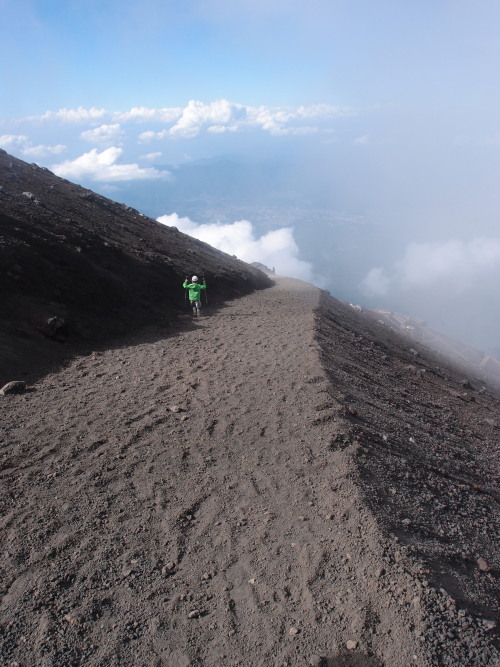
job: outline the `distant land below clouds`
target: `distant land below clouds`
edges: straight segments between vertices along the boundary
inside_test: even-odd
[[[433,329],[500,358],[500,318],[496,304],[500,286],[500,238],[485,226],[486,233],[477,235],[447,221],[436,230],[418,228],[413,222],[401,226],[400,211],[383,214],[358,207],[354,212],[347,202],[338,178],[337,187],[328,188],[326,175],[316,168],[309,170],[307,165],[281,159],[250,159],[239,156],[220,156],[212,159],[194,160],[181,165],[164,164],[156,168],[169,177],[88,185],[107,196],[135,207],[139,210],[246,261],[259,261],[280,273],[311,282],[344,300],[370,308],[381,308],[425,319]]]
[[[63,109],[12,121],[0,120],[0,146],[15,155],[53,170],[56,174],[129,205],[154,218],[177,216],[190,230],[230,249],[237,256],[277,266],[276,271],[311,281],[340,298],[368,307],[400,312],[427,320],[433,329],[500,357],[500,316],[495,305],[500,291],[500,274],[497,171],[498,138],[490,121],[479,126],[459,114],[407,112],[403,117],[398,109],[374,105],[370,108],[322,104],[281,107],[241,104],[222,99],[206,103],[192,99],[185,106],[152,108],[138,106],[122,112],[98,108]]]
[[[450,224],[424,232],[414,224],[400,225],[398,215],[348,211],[341,188],[326,190],[324,174],[317,179],[303,173],[293,161],[267,159],[262,161],[235,156],[221,156],[177,165],[162,164],[161,169],[169,178],[88,185],[112,198],[117,199],[247,261],[260,261],[282,273],[312,282],[342,299],[370,308],[382,308],[425,319],[434,329],[496,356],[500,356],[500,322],[495,302],[500,289],[500,237],[492,233],[475,234]]]

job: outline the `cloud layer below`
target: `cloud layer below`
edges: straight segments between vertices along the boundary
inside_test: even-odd
[[[0,133],[3,126],[8,131],[0,135],[0,146],[22,158],[48,160],[57,155],[64,157],[64,161],[49,166],[56,174],[69,178],[87,178],[93,181],[108,181],[162,178],[162,174],[148,167],[143,168],[134,161],[144,159],[149,160],[154,153],[156,161],[164,155],[169,162],[192,151],[181,146],[195,146],[197,142],[224,142],[223,135],[227,137],[225,145],[230,146],[235,135],[248,138],[251,143],[286,137],[317,136],[329,137],[334,131],[335,124],[340,118],[357,116],[360,112],[352,108],[325,104],[302,105],[293,107],[254,106],[231,102],[225,98],[208,102],[191,100],[183,107],[134,107],[126,111],[112,111],[102,108],[66,108],[8,122],[0,119]],[[127,164],[118,163],[123,156]],[[89,143],[93,150],[87,151]]]
[[[78,107],[74,109],[62,109],[55,111],[48,111],[41,115],[23,119],[32,123],[61,123],[69,125],[151,123],[164,125],[168,134],[172,136],[195,137],[205,130],[210,132],[233,131],[252,128],[259,128],[272,134],[292,134],[318,130],[323,123],[334,118],[357,115],[358,111],[352,107],[326,104],[301,105],[294,107],[271,107],[263,105],[255,106],[232,102],[226,99],[219,99],[207,103],[197,100],[190,100],[185,107],[166,107],[160,108],[134,107],[127,111],[111,111],[104,109]]]
[[[288,227],[273,230],[259,237],[256,235],[253,224],[247,220],[242,220],[229,224],[198,224],[186,217],[180,217],[174,213],[158,217],[158,221],[169,226],[174,226],[182,232],[201,240],[222,251],[235,256],[248,263],[259,262],[270,268],[275,268],[277,274],[289,276],[309,282],[314,282],[312,267],[309,263],[298,258],[299,249],[294,239],[292,228]]]
[[[435,330],[497,356],[500,352],[498,333],[498,295],[500,291],[500,237],[479,237],[469,241],[450,240],[442,243],[413,243],[408,245],[402,258],[389,267],[374,267],[367,274],[363,282],[362,288],[375,307],[384,308],[423,318]]]
[[[402,259],[398,260],[391,269],[375,267],[370,270],[363,281],[363,286],[367,293],[377,295],[385,295],[396,291],[401,292],[433,289],[437,286],[448,289],[451,294],[459,294],[471,289],[480,288],[483,281],[498,278],[498,269],[500,265],[500,238],[476,238],[469,242],[451,240],[441,243],[413,243],[408,245]]]

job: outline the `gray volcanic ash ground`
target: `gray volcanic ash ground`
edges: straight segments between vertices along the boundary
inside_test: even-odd
[[[308,284],[281,277],[271,280],[258,270],[35,167],[0,154],[1,253],[6,266],[1,296],[4,317],[0,332],[3,348],[0,383],[25,381],[26,390],[1,396],[0,474],[1,534],[0,656],[2,664],[13,666],[274,665],[373,666],[498,665],[498,460],[499,398],[493,390],[447,366],[423,347]],[[206,272],[209,300],[201,320],[192,320],[179,287],[187,271]],[[42,328],[52,316],[65,321],[59,330]]]

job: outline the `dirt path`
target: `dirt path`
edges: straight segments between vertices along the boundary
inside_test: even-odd
[[[320,291],[304,283],[279,278],[277,286],[240,299],[174,335],[88,356],[40,382],[30,394],[5,398],[1,448],[2,529],[1,582],[2,664],[24,666],[307,665],[315,655],[327,657],[326,665],[429,665],[419,640],[425,625],[419,583],[409,574],[402,555],[383,543],[374,521],[360,499],[349,453],[328,446],[343,426],[335,418],[314,337],[314,313]]]

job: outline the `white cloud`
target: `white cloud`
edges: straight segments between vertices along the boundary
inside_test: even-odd
[[[66,146],[62,144],[58,144],[54,146],[39,145],[35,146],[27,146],[22,149],[22,154],[27,157],[34,158],[40,158],[52,155],[59,155],[66,150]]]
[[[52,146],[39,144],[34,147],[28,137],[24,135],[0,135],[0,146],[6,149],[17,151],[26,158],[40,158],[48,156],[61,154],[67,148],[63,144],[59,144]]]
[[[182,114],[184,110],[180,107],[162,108],[160,109],[144,107],[135,107],[126,112],[114,112],[112,115],[113,120],[126,123],[131,121],[136,122],[143,122],[147,121],[158,122],[168,124],[175,122]]]
[[[65,123],[75,124],[84,123],[101,119],[110,113],[104,109],[98,109],[93,107],[89,109],[79,107],[76,109],[68,109],[64,108],[57,111],[46,111],[40,118],[41,121],[51,121],[55,120]]]
[[[185,217],[181,218],[175,213],[159,217],[158,221],[170,226],[175,226],[181,231],[205,242],[218,249],[249,263],[259,262],[271,268],[275,267],[278,274],[290,276],[310,282],[313,281],[312,267],[308,262],[298,259],[298,247],[293,236],[293,231],[290,227],[275,229],[257,238],[252,222],[245,220],[237,221],[231,224],[198,224]]]
[[[113,124],[104,124],[90,130],[82,131],[80,136],[87,141],[94,144],[115,144],[123,138],[123,132],[119,123]]]
[[[238,127],[246,118],[246,108],[240,104],[235,104],[223,99],[207,104],[192,99],[184,109],[181,116],[177,122],[169,131],[172,136],[193,137],[197,136],[203,128],[208,129],[214,127],[223,127],[227,129]]]
[[[362,284],[364,290],[371,295],[384,295],[388,292],[391,282],[384,269],[380,267],[374,267],[369,271]]]
[[[493,268],[500,269],[500,238],[496,239],[478,238],[468,242],[452,240],[442,243],[410,244],[407,249],[403,258],[396,265],[396,272],[401,278],[404,286],[429,286],[445,280],[450,281],[460,289],[466,289],[486,272]]]
[[[158,132],[152,131],[147,131],[140,133],[138,139],[140,143],[146,143],[150,142],[154,140],[159,140],[163,139],[168,136],[168,130],[163,130]]]
[[[263,106],[246,108],[249,124],[259,127],[273,135],[280,135],[303,134],[316,132],[323,128],[323,123],[330,119],[347,115],[353,115],[358,112],[351,108],[322,104],[306,106],[300,106],[296,108],[271,108]],[[302,125],[305,120],[308,124],[311,120],[317,122],[320,126]]]
[[[171,136],[196,137],[204,130],[213,133],[232,132],[246,129],[259,128],[274,135],[301,134],[309,134],[320,130],[324,122],[333,118],[356,113],[354,109],[323,104],[307,106],[300,106],[296,108],[274,108],[263,106],[256,107],[233,103],[225,99],[221,99],[208,104],[195,100],[190,101],[175,124],[168,130]],[[315,126],[309,124],[312,120],[320,124]]]
[[[234,132],[237,130],[237,126],[233,124],[234,125],[212,125],[207,128],[207,131],[213,134],[221,134],[227,132]]]
[[[168,178],[170,173],[164,171],[160,171],[154,168],[142,168],[135,164],[116,164],[123,152],[121,148],[115,147],[110,147],[99,153],[95,148],[73,160],[69,160],[52,166],[51,170],[59,176],[74,180],[83,179],[89,179],[95,181],[123,181]]]
[[[404,256],[389,269],[373,268],[369,271],[363,282],[363,287],[366,292],[373,295],[384,295],[390,293],[413,290],[431,290],[437,287],[441,289],[447,286],[455,294],[479,287],[486,277],[500,279],[500,238],[476,238],[469,242],[451,240],[441,243],[413,243],[407,246]]]
[[[303,105],[296,107],[282,107],[252,106],[232,102],[226,99],[220,99],[207,103],[197,100],[190,100],[185,107],[168,107],[162,108],[134,107],[127,111],[112,111],[94,107],[90,108],[62,109],[55,111],[48,111],[40,116],[24,119],[28,122],[48,124],[85,125],[89,128],[81,132],[81,137],[89,141],[97,141],[100,145],[113,140],[114,146],[127,126],[139,123],[148,123],[152,126],[139,134],[139,141],[144,143],[169,137],[182,138],[195,138],[205,131],[214,134],[259,129],[274,136],[308,134],[321,131],[330,132],[332,119],[358,113],[355,109],[325,104]]]
[[[155,160],[163,156],[161,152],[153,152],[141,156],[142,159],[151,160]]]
[[[9,149],[23,147],[27,144],[29,140],[27,136],[23,135],[3,134],[5,135],[0,135],[0,146],[5,149]]]

